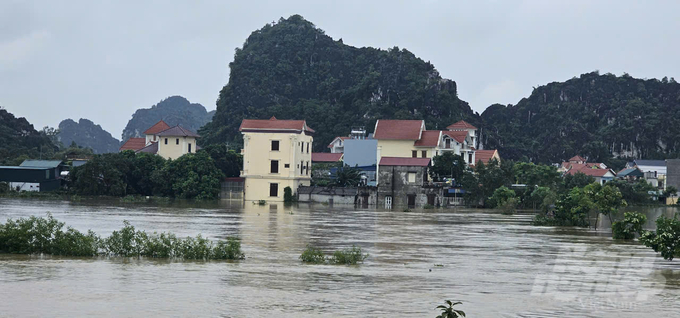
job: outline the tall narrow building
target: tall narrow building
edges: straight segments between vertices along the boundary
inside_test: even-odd
[[[245,201],[283,201],[285,188],[290,187],[294,195],[300,185],[310,186],[311,176],[311,159],[313,136],[314,130],[308,127],[305,120],[279,120],[274,117],[268,120],[262,120],[244,119],[239,129],[243,136],[243,169],[240,176],[245,178]]]

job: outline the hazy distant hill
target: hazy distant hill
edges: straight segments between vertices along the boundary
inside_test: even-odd
[[[456,82],[441,77],[434,66],[405,49],[394,48],[385,50],[368,47],[359,48],[343,44],[342,40],[334,40],[313,24],[297,14],[272,25],[268,24],[252,33],[246,40],[242,48],[237,48],[233,62],[229,63],[230,71],[229,83],[220,91],[215,118],[200,131],[202,144],[218,144],[228,140],[241,142],[238,128],[243,118],[255,118],[266,119],[275,116],[280,119],[306,119],[311,128],[315,129],[314,144],[315,151],[322,151],[335,136],[348,134],[352,126],[364,126],[371,132],[377,119],[425,119],[429,129],[442,128],[462,119],[477,125],[479,120],[467,103],[458,99]]]
[[[95,154],[100,154],[104,153],[117,152],[120,146],[120,141],[112,136],[109,132],[105,131],[100,125],[96,125],[90,120],[81,118],[78,123],[70,119],[63,120],[59,125],[59,129],[58,140],[66,147],[70,146],[72,142],[75,142],[78,146],[86,148],[91,148]]]
[[[52,143],[49,137],[38,131],[23,117],[17,118],[12,114],[0,107],[0,165],[19,164],[13,161],[18,157],[25,156],[29,158],[40,158],[40,151],[53,151],[57,149]]]
[[[185,98],[181,96],[172,96],[163,100],[150,108],[146,108],[137,110],[129,121],[122,134],[122,142],[132,137],[142,137],[144,131],[162,119],[168,124],[172,126],[179,124],[183,127],[195,132],[211,120],[215,111],[207,112],[203,105],[195,103],[191,103]]]

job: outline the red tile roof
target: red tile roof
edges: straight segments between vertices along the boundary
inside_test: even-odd
[[[455,123],[447,127],[447,129],[477,129],[476,127],[462,120],[460,121]]]
[[[421,131],[424,127],[424,120],[377,120],[373,138],[376,139],[403,140],[416,140],[420,139]]]
[[[153,135],[169,128],[171,127],[161,119],[159,122],[155,124],[144,132],[144,134],[151,135]]]
[[[312,162],[336,162],[340,161],[343,155],[343,153],[312,153]]]
[[[443,131],[443,134],[448,136],[460,143],[463,144],[468,134],[468,132],[466,131]]]
[[[351,137],[345,137],[337,136],[339,137],[334,138],[332,142],[328,145],[328,148],[332,148],[333,143],[338,139],[343,140],[349,139]]]
[[[436,147],[439,143],[440,139],[441,131],[437,130],[427,130],[422,132],[421,137],[421,138],[414,143],[414,146],[419,147]]]
[[[119,149],[119,151],[130,150],[135,150],[135,151],[145,147],[146,142],[146,138],[129,138]]]
[[[587,160],[582,157],[578,155],[577,155],[573,157],[568,160],[569,161],[580,161],[584,162]]]
[[[381,166],[428,166],[430,162],[430,158],[415,158],[393,157],[382,157],[379,164]]]
[[[249,130],[283,130],[290,131],[288,130],[314,132],[314,130],[308,127],[305,120],[279,120],[273,117],[268,120],[248,119],[243,119],[238,131]]]
[[[578,170],[573,168],[566,172],[568,174],[575,175],[573,174],[579,173],[583,173],[586,175],[596,177],[601,177],[611,171],[608,169],[597,169],[589,168],[585,167],[587,168],[582,168]]]
[[[200,137],[199,135],[182,127],[178,126],[175,126],[162,131],[155,134],[155,135],[160,136],[169,136],[196,137]]]
[[[478,150],[476,151],[475,152],[475,159],[477,162],[481,161],[485,164],[487,164],[490,162],[491,158],[493,158],[495,153],[497,153],[497,150]]]

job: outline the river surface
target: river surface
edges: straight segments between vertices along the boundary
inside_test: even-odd
[[[458,209],[405,212],[355,209],[351,207],[315,205],[302,205],[290,208],[281,205],[263,206],[225,202],[200,206],[185,204],[148,205],[111,202],[82,202],[0,199],[0,220],[52,213],[55,218],[81,231],[91,229],[104,237],[123,226],[123,220],[146,232],[173,232],[182,236],[201,234],[215,240],[233,236],[241,237],[246,259],[241,261],[179,261],[127,258],[75,258],[0,254],[0,317],[72,317],[76,316],[165,317],[436,317],[435,307],[447,299],[464,302],[459,308],[472,317],[675,317],[680,314],[680,258],[670,263],[638,243],[612,241],[609,228],[598,230],[531,226],[531,213],[503,215],[491,210]],[[304,265],[297,259],[308,243],[330,254],[337,249],[357,245],[370,255],[364,264],[356,266]],[[671,208],[647,208],[650,228],[657,216],[677,213]]]

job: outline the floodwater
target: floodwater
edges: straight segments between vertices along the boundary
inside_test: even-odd
[[[438,314],[435,307],[448,299],[464,302],[459,308],[472,317],[676,317],[680,311],[680,259],[669,263],[638,243],[612,241],[609,230],[538,227],[530,226],[531,214],[503,215],[490,210],[458,209],[404,212],[355,209],[351,207],[306,205],[291,208],[224,202],[205,206],[122,204],[115,202],[82,202],[0,199],[0,220],[52,213],[57,219],[81,231],[91,229],[104,237],[122,226],[124,220],[146,232],[167,231],[184,236],[201,234],[212,239],[224,239],[229,236],[240,236],[247,259],[240,261],[179,261],[120,258],[75,258],[0,254],[0,317],[21,317],[121,316],[126,317],[256,317],[433,317]],[[304,265],[297,259],[308,243],[330,253],[337,249],[357,245],[370,254],[364,264],[356,266]],[[647,208],[651,227],[657,215],[673,216],[673,208]]]

